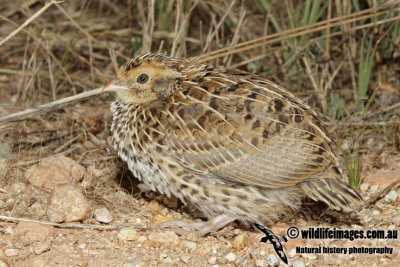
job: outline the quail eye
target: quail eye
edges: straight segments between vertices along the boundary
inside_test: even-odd
[[[145,84],[149,79],[149,76],[145,73],[140,74],[137,78],[137,82],[141,84]]]

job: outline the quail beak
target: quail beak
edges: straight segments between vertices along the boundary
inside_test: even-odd
[[[126,86],[124,84],[123,80],[119,78],[116,78],[106,83],[103,87],[103,92],[123,92],[128,90],[130,89]]]

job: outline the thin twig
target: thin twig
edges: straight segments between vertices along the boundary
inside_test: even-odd
[[[93,225],[89,224],[69,223],[58,223],[47,221],[36,220],[27,218],[12,217],[0,215],[0,219],[6,221],[18,222],[20,221],[27,222],[31,222],[48,225],[54,226],[60,228],[67,228],[84,229],[105,230],[116,230],[128,227],[132,227],[138,230],[142,230],[147,229],[147,225],[136,225],[132,224],[126,225]]]
[[[57,1],[53,0],[50,2],[48,2],[32,16],[28,18],[25,22],[12,32],[4,39],[1,41],[0,42],[0,46],[1,46],[9,40],[16,35],[24,28],[28,25],[34,20],[38,17],[46,10],[52,5],[55,4],[61,3],[64,1]]]
[[[72,102],[86,98],[92,96],[97,95],[103,92],[103,88],[98,88],[96,89],[71,96],[47,103],[35,108],[32,108],[28,109],[5,116],[1,117],[0,118],[0,123],[15,121],[25,118],[32,115],[42,113]]]
[[[364,204],[357,208],[357,212],[365,208],[374,203],[378,200],[385,196],[392,188],[399,184],[400,184],[400,179],[397,179],[396,181],[391,184],[375,195],[367,200],[366,200]]]

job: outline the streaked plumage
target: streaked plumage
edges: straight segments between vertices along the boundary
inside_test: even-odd
[[[195,59],[177,60],[160,55],[146,54],[133,59],[119,71],[117,78],[104,87],[109,91],[117,91],[117,97],[111,106],[113,121],[111,129],[116,149],[134,175],[153,189],[169,196],[174,195],[184,202],[190,201],[210,218],[223,214],[247,222],[268,223],[277,219],[292,209],[297,209],[305,196],[324,202],[334,209],[348,211],[352,205],[361,201],[360,196],[344,181],[333,151],[335,145],[326,134],[315,112],[286,90],[260,76],[235,70],[229,70],[222,67],[210,67],[200,63]]]

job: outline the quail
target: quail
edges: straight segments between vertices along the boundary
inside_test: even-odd
[[[208,66],[195,58],[177,60],[163,55],[145,54],[132,59],[118,71],[117,77],[104,86],[105,91],[116,92],[116,100],[110,105],[113,118],[111,129],[115,149],[134,175],[152,189],[168,196],[174,195],[184,203],[189,201],[211,220],[198,226],[200,235],[215,231],[235,220],[246,223],[269,224],[278,220],[289,212],[298,210],[304,197],[324,202],[332,209],[348,212],[362,201],[360,195],[347,184],[338,163],[336,145],[327,135],[318,118],[317,113],[287,90],[261,76],[237,70]]]

